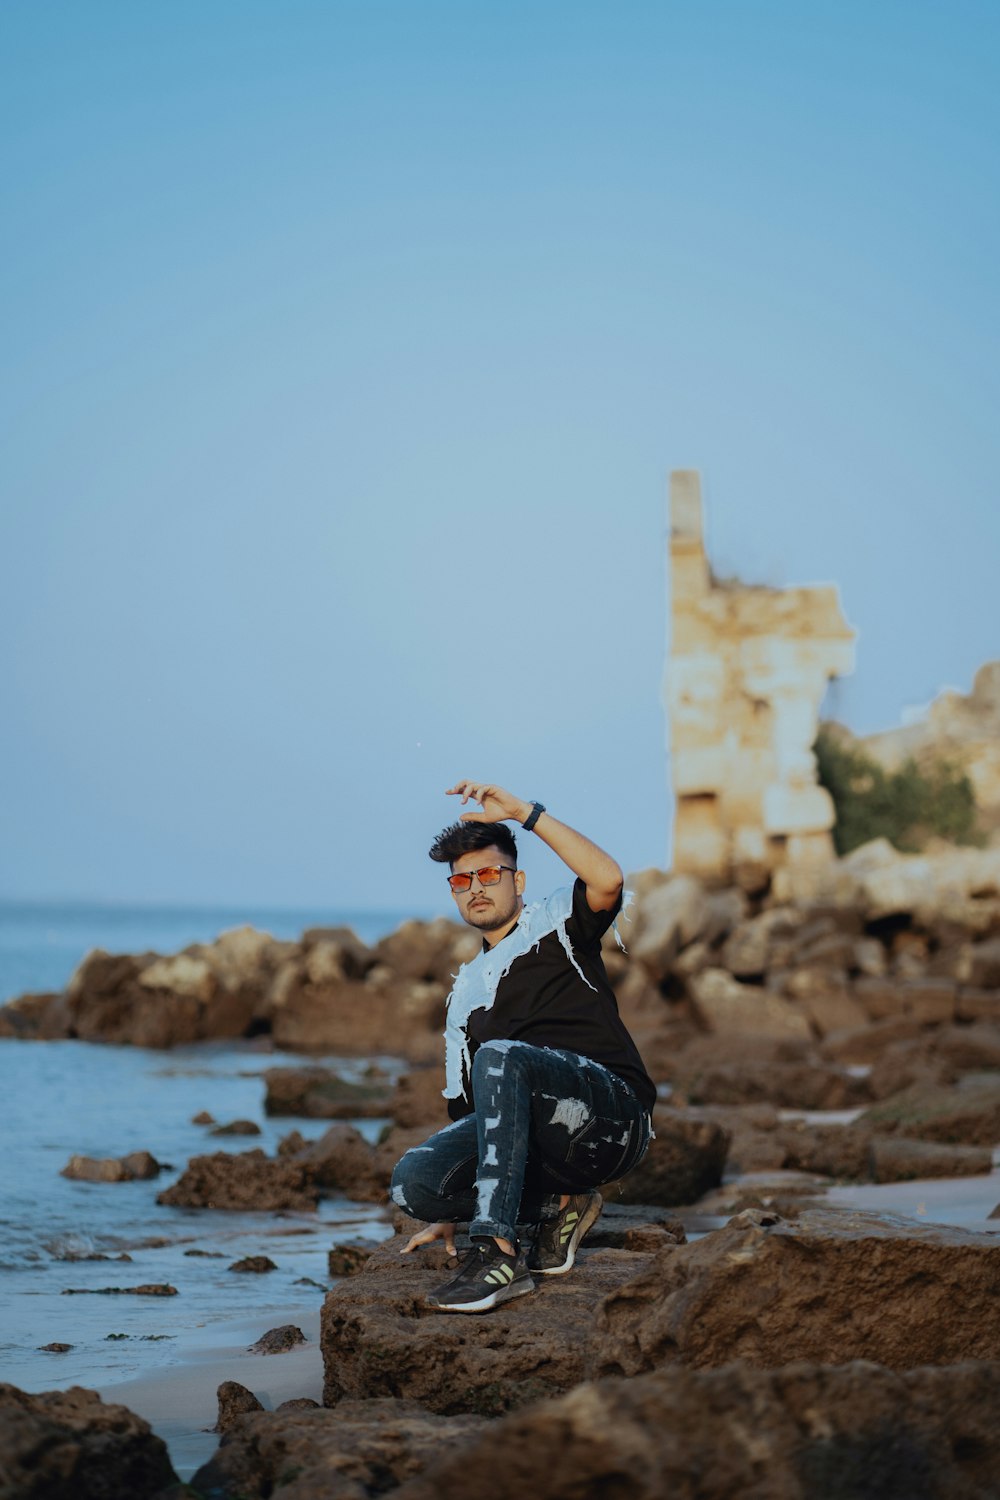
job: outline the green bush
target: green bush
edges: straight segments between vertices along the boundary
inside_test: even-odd
[[[837,821],[833,833],[836,850],[841,855],[878,836],[887,837],[900,851],[917,852],[934,835],[959,843],[976,842],[976,808],[972,786],[967,775],[943,759],[921,769],[911,757],[894,772],[887,771],[861,750],[843,742],[839,735],[821,726],[814,748],[820,783],[829,791],[835,805]]]

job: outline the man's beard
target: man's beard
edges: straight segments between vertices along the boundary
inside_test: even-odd
[[[515,893],[506,908],[501,908],[495,903],[475,909],[470,905],[464,914],[465,923],[485,932],[492,931],[512,923],[518,915],[518,898]]]

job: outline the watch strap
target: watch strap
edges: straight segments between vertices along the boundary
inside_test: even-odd
[[[538,801],[533,801],[531,812],[522,824],[523,829],[528,832],[532,831],[540,815],[546,810],[544,805]]]

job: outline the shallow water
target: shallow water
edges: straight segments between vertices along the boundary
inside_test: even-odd
[[[274,1324],[270,1311],[315,1313],[329,1284],[325,1255],[333,1243],[360,1235],[377,1241],[389,1233],[384,1210],[343,1199],[323,1199],[317,1214],[237,1213],[158,1206],[156,1194],[175,1180],[192,1155],[220,1149],[235,1152],[261,1147],[270,1154],[290,1128],[299,1128],[308,1140],[322,1135],[327,1123],[266,1118],[262,1069],[322,1059],[263,1053],[252,1044],[206,1043],[165,1053],[68,1041],[43,1043],[0,1041],[0,1095],[3,1099],[3,1149],[0,1153],[0,1291],[5,1309],[0,1331],[0,1377],[31,1391],[79,1384],[104,1387],[177,1364],[192,1341],[225,1344],[230,1320],[254,1318],[261,1334]],[[107,1158],[143,1148],[173,1168],[146,1182],[95,1184],[67,1180],[58,1174],[73,1153]],[[205,1108],[221,1123],[245,1117],[261,1125],[260,1137],[212,1138],[190,1118]],[[65,1295],[67,1289],[125,1288],[164,1282],[177,1288],[177,1296]],[[279,1269],[263,1276],[233,1273],[227,1267],[243,1255],[267,1253]],[[67,1259],[81,1253],[124,1253],[132,1262]],[[357,1076],[368,1063],[327,1059],[345,1077]],[[39,1351],[49,1341],[73,1344],[71,1352],[59,1355]],[[372,1140],[385,1122],[374,1120],[357,1125]],[[399,1066],[390,1059],[379,1060],[391,1075]],[[217,1253],[210,1257],[184,1254],[196,1248]],[[320,1285],[298,1285],[301,1277]]]

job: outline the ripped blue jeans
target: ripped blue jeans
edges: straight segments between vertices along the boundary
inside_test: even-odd
[[[517,1242],[517,1222],[533,1223],[556,1215],[560,1196],[614,1181],[632,1169],[646,1153],[650,1138],[650,1119],[627,1084],[607,1068],[568,1050],[543,1048],[516,1041],[492,1041],[479,1046],[472,1064],[472,1088],[476,1112],[440,1130],[423,1145],[408,1151],[393,1170],[391,1200],[416,1218],[426,1221],[469,1221],[470,1238],[495,1237]]]

